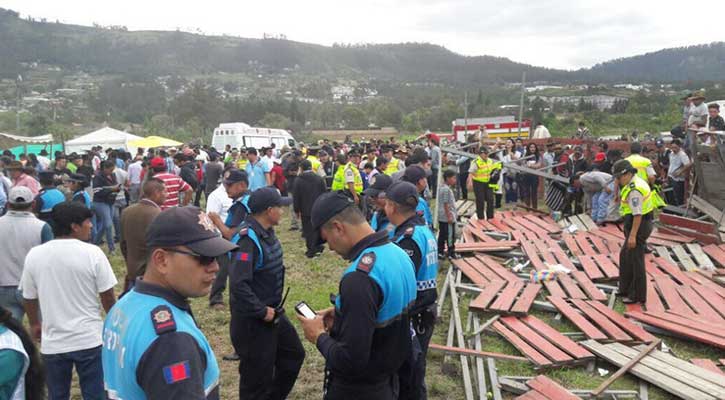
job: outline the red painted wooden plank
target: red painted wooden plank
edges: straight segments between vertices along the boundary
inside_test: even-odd
[[[563,234],[562,233],[562,238],[568,248],[574,256],[580,257],[584,254],[579,248],[576,241],[572,235],[567,233]]]
[[[549,248],[550,248],[552,253],[553,253],[560,264],[571,270],[575,270],[576,268],[572,262],[556,242],[550,244]]]
[[[503,279],[492,271],[478,259],[474,257],[467,257],[463,259],[473,268],[480,274],[489,281],[498,280]]]
[[[487,279],[481,274],[464,259],[452,259],[452,264],[457,268],[470,280],[477,286],[482,286],[488,283],[489,280]]]
[[[654,256],[651,254],[646,254],[645,257],[645,269],[647,274],[653,278],[659,276],[665,276],[669,277],[670,276],[666,274],[657,268],[657,267],[652,260]]]
[[[617,243],[622,244],[624,239],[617,236],[611,234],[601,228],[597,229],[591,230],[588,233],[592,235],[596,236],[606,241],[606,242]]]
[[[666,259],[661,257],[652,257],[652,261],[663,270],[676,279],[680,284],[685,285],[691,285],[696,283],[689,277],[677,266],[673,264]]]
[[[595,280],[604,278],[604,276],[594,261],[591,256],[582,255],[578,257],[580,263],[583,269],[586,274],[591,280]]]
[[[558,282],[554,281],[546,281],[545,280],[544,285],[550,294],[550,295],[561,298],[566,298],[568,297],[564,291],[561,287]]]
[[[486,220],[495,227],[497,231],[504,232],[510,232],[511,230],[509,227],[500,220],[496,218],[492,219]]]
[[[710,371],[713,372],[723,375],[725,375],[725,373],[719,368],[715,362],[709,359],[699,359],[695,358],[690,360],[692,363],[700,367]]]
[[[527,214],[523,216],[523,217],[550,233],[556,233],[561,232],[561,228],[558,225],[549,223],[545,221],[541,218],[532,214]]]
[[[725,317],[725,301],[718,294],[713,291],[709,287],[702,285],[698,285],[693,287],[707,303],[723,317]]]
[[[519,243],[526,240],[526,239],[522,233],[518,231],[513,231],[511,232],[510,232],[513,239],[519,242]]]
[[[533,389],[543,394],[550,399],[563,400],[580,400],[580,398],[550,379],[542,375],[538,375],[534,380],[527,381],[527,385]]]
[[[507,218],[503,220],[504,223],[511,227],[511,230],[516,230],[526,233],[524,234],[530,238],[532,238],[536,237],[536,233],[532,231],[521,225],[512,217],[513,218]]]
[[[524,227],[530,231],[535,232],[539,236],[543,238],[548,237],[549,232],[528,220],[522,216],[518,216],[513,219],[519,224]]]
[[[557,278],[558,281],[567,293],[569,298],[578,299],[584,299],[588,298],[587,296],[568,275],[559,275]]]
[[[489,243],[497,242],[497,241],[486,234],[481,230],[479,229],[469,229],[470,233],[476,238],[482,242]]]
[[[601,227],[599,229],[610,235],[618,239],[624,240],[625,238],[624,234],[616,225],[610,224],[608,224]]]
[[[481,227],[485,230],[490,231],[496,231],[497,229],[496,227],[486,220],[476,220],[480,227]]]
[[[516,317],[504,317],[500,319],[504,324],[538,351],[554,362],[559,364],[573,361],[572,357],[562,351],[550,342],[539,335]]]
[[[551,366],[551,361],[528,344],[517,335],[504,326],[501,322],[495,321],[493,324],[493,328],[515,347],[525,356],[538,366]]]
[[[516,297],[523,287],[525,285],[520,281],[518,282],[509,282],[505,289],[500,292],[498,297],[494,303],[489,306],[489,309],[499,311],[506,312],[510,309],[516,298]]]
[[[725,322],[718,312],[714,309],[694,290],[689,286],[679,286],[677,289],[684,301],[703,318],[710,321],[721,323]]]
[[[628,304],[624,304],[626,312],[644,312],[644,309],[642,308],[642,304],[638,303],[632,303]]]
[[[592,358],[595,356],[584,348],[572,340],[533,315],[525,316],[520,320],[528,325],[539,334],[558,346],[563,350],[572,356],[577,359],[583,359]]]
[[[478,296],[469,303],[469,308],[479,309],[482,310],[486,310],[488,305],[506,284],[506,282],[501,280],[491,281],[488,285],[486,285],[480,295]]]
[[[589,305],[585,301],[573,299],[572,302],[578,308],[589,318],[593,321],[611,338],[616,341],[624,342],[633,341],[632,337],[625,332],[607,317]]]
[[[670,227],[669,230],[689,238],[688,242],[692,242],[696,240],[705,244],[716,244],[721,242],[719,236],[702,233],[696,231],[688,230],[672,227]],[[679,244],[675,242],[667,241],[665,245],[670,246]],[[654,240],[647,240],[652,243],[659,244],[655,241],[660,240],[655,238]]]
[[[560,312],[583,332],[588,338],[596,340],[607,340],[608,336],[603,333],[583,316],[581,315],[563,299],[552,296],[549,296],[548,299]]]
[[[594,246],[595,250],[600,254],[609,254],[611,250],[607,247],[602,239],[596,236],[587,234],[588,239],[591,241]]]
[[[521,395],[516,397],[515,400],[552,400],[550,399],[544,395],[534,390],[531,390]]]
[[[509,270],[505,268],[499,263],[493,259],[487,256],[483,255],[477,255],[476,258],[483,263],[492,271],[505,280],[512,282],[516,281],[517,282],[522,281],[519,277]]]
[[[722,298],[723,298],[723,302],[725,302],[725,287],[723,287],[719,285],[710,279],[704,279],[699,285],[704,286],[709,289],[709,290]]]
[[[671,214],[661,213],[659,216],[659,222],[666,225],[673,225],[677,227],[685,228],[704,233],[714,235],[718,234],[718,230],[716,224],[678,216]],[[668,240],[679,241],[680,237],[675,235],[669,235],[658,232],[656,237]]]
[[[725,340],[725,329],[724,327],[692,316],[692,314],[679,314],[668,311],[664,313],[655,313],[645,312],[646,315],[654,316],[672,323],[701,330],[713,336],[715,336]]]
[[[702,247],[703,251],[721,266],[721,267],[725,267],[725,250],[721,249],[721,248],[714,244],[709,244],[709,245]]]
[[[471,233],[471,229],[468,225],[462,229],[462,236],[464,240],[464,242],[468,243],[475,242],[475,238],[473,234]]]
[[[686,314],[693,311],[686,305],[677,292],[675,284],[669,276],[655,276],[655,283],[666,304],[668,309]]]
[[[556,264],[556,260],[552,254],[550,247],[541,240],[532,241],[538,250],[545,263],[552,265]]]
[[[597,253],[588,242],[585,235],[581,234],[576,234],[575,237],[577,243],[582,250],[583,253],[587,255],[593,255],[597,254]]]
[[[715,346],[722,349],[725,349],[725,340],[693,328],[672,323],[657,317],[637,312],[627,312],[625,315],[649,325],[657,327],[701,342],[706,344]]]
[[[521,244],[522,249],[529,259],[534,269],[538,271],[548,269],[544,265],[541,259],[538,254],[538,252],[534,245],[529,241],[522,241]]]
[[[615,279],[619,277],[619,272],[618,263],[619,257],[618,252],[617,254],[613,254],[611,258],[606,254],[601,254],[593,256],[593,258],[604,273],[606,277],[611,279]]]
[[[654,281],[648,278],[647,285],[647,290],[645,308],[646,306],[647,311],[664,312],[665,308],[663,304],[655,287]]]
[[[588,304],[615,323],[625,331],[636,339],[645,343],[650,343],[657,338],[645,330],[640,326],[635,324],[617,312],[598,302],[593,301],[589,301]]]
[[[598,301],[607,301],[607,296],[599,289],[598,289],[585,273],[581,271],[573,271],[571,275],[574,279],[579,285],[586,293],[590,299]]]
[[[541,285],[532,283],[528,283],[525,287],[518,299],[511,308],[510,311],[511,313],[522,314],[527,314],[530,308],[536,297],[541,289]]]

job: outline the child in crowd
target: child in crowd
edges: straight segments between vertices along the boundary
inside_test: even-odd
[[[451,258],[455,258],[455,229],[457,217],[456,212],[456,201],[454,188],[457,180],[456,172],[452,170],[446,170],[443,174],[443,185],[440,186],[438,192],[438,219],[439,223],[438,242],[438,254],[441,259],[446,256],[445,247],[446,243],[448,247],[447,255]]]

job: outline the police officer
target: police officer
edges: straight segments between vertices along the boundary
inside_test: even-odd
[[[396,227],[393,241],[405,251],[413,263],[417,284],[417,295],[415,304],[410,311],[411,321],[420,345],[421,354],[416,360],[410,359],[403,367],[400,372],[401,386],[401,399],[427,399],[427,393],[425,382],[425,359],[429,343],[432,336],[436,315],[437,286],[436,281],[438,268],[437,247],[437,240],[423,218],[416,213],[416,203],[420,201],[417,189],[410,183],[401,181],[393,184],[387,189],[386,194],[385,212]]]
[[[645,303],[647,286],[644,257],[647,244],[646,241],[653,229],[653,211],[655,207],[652,195],[654,193],[643,179],[638,176],[637,169],[627,160],[619,160],[614,165],[612,171],[618,185],[621,189],[620,196],[621,200],[620,213],[624,219],[624,232],[626,239],[620,253],[619,293],[623,296],[623,303]]]
[[[488,157],[488,149],[484,146],[479,147],[479,155],[475,160],[471,162],[467,184],[468,188],[474,190],[476,208],[476,212],[478,219],[492,219],[494,216],[494,197],[493,190],[490,186],[490,179],[493,172],[496,168],[500,168],[500,163],[496,163]]]
[[[35,199],[35,211],[40,219],[46,222],[50,222],[52,210],[56,205],[65,201],[65,195],[55,187],[55,174],[51,171],[44,171],[39,173],[39,182],[42,187]]]
[[[246,172],[238,169],[228,169],[223,176],[223,184],[229,198],[234,200],[228,211],[226,220],[222,222],[220,216],[215,213],[210,213],[209,216],[225,238],[231,239],[237,231],[239,227],[249,213],[249,208],[248,204],[249,198],[248,186],[249,186],[248,176]]]
[[[392,183],[392,179],[390,176],[383,174],[379,174],[374,177],[374,183],[363,192],[375,210],[372,215],[370,222],[372,229],[377,232],[384,231],[388,232],[391,239],[394,231],[394,226],[390,222],[384,210],[385,200],[385,192]]]
[[[374,232],[352,200],[340,193],[332,192],[323,195],[316,201],[312,211],[313,226],[320,231],[322,240],[327,242],[330,248],[350,262],[344,273],[339,285],[339,292],[334,301],[335,306],[322,311],[313,319],[304,319],[298,316],[307,339],[316,346],[325,359],[326,372],[324,400],[343,399],[347,400],[364,399],[389,400],[397,398],[397,372],[411,350],[410,324],[407,310],[414,304],[416,293],[415,275],[412,263],[403,250],[389,241],[387,232]]]
[[[666,206],[666,203],[660,194],[661,190],[660,186],[656,184],[657,175],[650,159],[641,155],[642,150],[642,146],[640,142],[635,142],[630,145],[630,150],[631,154],[624,159],[629,161],[633,168],[637,169],[637,176],[646,182],[653,191],[652,196],[653,203],[657,209]]]
[[[402,178],[402,181],[408,182],[414,185],[418,193],[418,202],[416,208],[416,213],[424,219],[426,225],[432,229],[433,225],[432,213],[428,204],[422,194],[427,189],[427,173],[423,168],[417,165],[413,165],[406,168]]]
[[[219,399],[219,370],[214,353],[204,335],[194,321],[188,298],[205,296],[209,291],[218,268],[216,257],[237,247],[223,238],[207,215],[196,207],[174,207],[159,214],[148,228],[146,238],[150,253],[145,274],[128,293],[119,300],[109,312],[104,324],[102,357],[104,382],[108,397],[114,399]]]
[[[363,190],[363,183],[362,178],[355,164],[344,154],[340,154],[337,160],[338,166],[333,178],[331,189],[333,191],[340,191],[348,195],[357,204],[361,203],[359,195]],[[350,159],[355,154],[351,150],[350,155]]]
[[[231,316],[230,327],[232,344],[240,358],[239,399],[285,399],[293,387],[304,359],[305,353],[297,333],[285,314],[281,304],[285,269],[281,244],[277,238],[273,229],[281,220],[283,207],[289,206],[291,198],[281,197],[277,188],[265,187],[252,192],[249,199],[250,214],[232,240],[240,248],[231,255],[230,278],[230,296]]]

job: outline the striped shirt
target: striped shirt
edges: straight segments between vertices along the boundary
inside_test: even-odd
[[[161,207],[162,211],[170,208],[179,206],[179,193],[191,190],[191,186],[180,177],[176,175],[168,173],[157,173],[154,177],[163,181],[165,185],[167,193],[167,199]]]

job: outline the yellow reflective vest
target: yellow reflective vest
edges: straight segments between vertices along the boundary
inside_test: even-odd
[[[475,161],[477,167],[476,171],[472,173],[472,180],[485,183],[489,182],[491,174],[496,167],[494,162],[491,159],[483,160],[478,156]],[[500,162],[499,167],[500,169]]]
[[[630,182],[621,189],[620,194],[621,199],[620,210],[620,215],[625,216],[633,213],[628,203],[628,197],[632,190],[638,190],[643,196],[642,215],[648,214],[654,210],[655,206],[652,195],[653,193],[646,181],[635,175]]]
[[[318,173],[321,163],[317,157],[315,156],[311,156],[311,155],[307,157],[307,160],[310,161],[312,167],[312,171],[316,173]]]
[[[646,182],[648,182],[649,178],[647,174],[647,168],[652,166],[651,160],[638,154],[632,154],[626,158],[632,165],[637,171],[637,175]]]
[[[399,166],[400,160],[394,157],[389,161],[389,162],[384,172],[384,174],[390,176],[395,173],[399,171]]]
[[[357,167],[355,167],[353,163],[349,162],[344,166],[338,167],[332,181],[331,190],[335,191],[340,190],[346,190],[347,186],[345,182],[345,170],[349,168],[353,171],[354,175],[354,188],[357,193],[362,193],[363,189],[363,185],[362,178]]]

